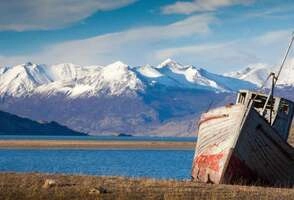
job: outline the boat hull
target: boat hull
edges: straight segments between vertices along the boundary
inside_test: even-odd
[[[247,114],[243,125],[242,126],[234,151],[234,157],[236,157],[253,172],[254,177],[246,176],[242,176],[247,180],[258,180],[271,185],[281,185],[290,186],[294,185],[294,149],[285,140],[280,137],[275,129],[263,118],[259,114],[255,109],[251,108]]]
[[[194,180],[202,182],[215,183],[221,183],[223,180],[223,175],[227,164],[230,159],[239,128],[240,124],[242,120],[242,114],[244,111],[244,106],[240,104],[240,105],[227,106],[215,109],[203,114],[200,119],[196,146],[194,159],[192,169],[192,176]]]
[[[284,141],[270,125],[259,114],[253,107],[246,108],[242,103],[230,106],[222,107],[215,109],[203,114],[199,122],[198,138],[192,169],[192,176],[194,180],[203,182],[214,183],[218,183],[253,182],[260,181],[267,184],[276,185],[294,185],[294,149]]]

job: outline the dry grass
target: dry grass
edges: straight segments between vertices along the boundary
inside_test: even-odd
[[[190,181],[159,180],[149,179],[134,179],[119,177],[105,177],[83,176],[59,175],[33,174],[0,173],[0,199],[28,199],[32,200],[37,199],[117,199],[125,200],[140,199],[189,199],[246,199],[270,200],[268,199],[294,199],[294,189],[257,187],[253,186],[227,185],[213,185],[190,182]],[[42,187],[46,179],[53,179],[58,184],[47,189]]]

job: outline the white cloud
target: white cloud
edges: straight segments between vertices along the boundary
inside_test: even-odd
[[[152,57],[152,53],[161,42],[165,45],[177,38],[184,38],[201,34],[206,34],[210,32],[209,25],[214,21],[214,17],[210,15],[199,15],[195,16],[192,16],[178,22],[163,26],[156,26],[144,27],[127,30],[122,32],[112,33],[81,40],[65,42],[45,48],[42,52],[32,55],[26,55],[14,58],[18,62],[24,58],[23,62],[30,61],[35,62],[52,64],[50,63],[71,62],[84,65],[85,64],[106,64],[115,61],[116,59],[120,59],[134,65],[149,61],[154,61],[153,57],[148,61],[148,56]],[[2,63],[9,64],[17,64],[13,63],[14,57],[6,57],[7,62],[5,62],[5,58],[2,58]]]
[[[157,64],[169,57],[185,64],[193,64],[197,66],[204,67],[216,72],[225,72],[229,70],[236,70],[252,63],[268,63],[272,65],[279,64],[286,48],[291,34],[291,30],[280,30],[268,32],[252,38],[242,38],[232,41],[217,42],[213,40],[213,34],[209,26],[217,21],[212,14],[203,14],[189,17],[183,20],[167,25],[136,28],[120,32],[112,33],[81,40],[75,40],[61,43],[45,47],[43,51],[31,54],[25,54],[18,56],[0,56],[0,64],[11,65],[23,63],[29,61],[36,63],[43,63],[50,64],[68,62],[83,65],[89,65],[96,64],[103,65],[108,64],[117,60],[121,60],[126,63],[135,66],[141,64]],[[195,39],[196,37],[207,38],[212,38],[212,42],[206,43],[192,42],[191,38]],[[186,41],[182,43],[178,41]]]
[[[26,57],[24,56],[6,56],[0,55],[0,67],[5,66],[7,66],[8,64],[8,66],[17,64],[24,63],[28,61]]]
[[[274,45],[276,43],[280,43],[282,38],[289,38],[289,33],[291,33],[291,30],[277,30],[279,31],[275,31],[266,33],[263,35],[255,38],[255,41],[263,44],[264,45]]]
[[[277,31],[272,31],[253,38],[245,38],[228,42],[203,44],[197,44],[186,46],[182,46],[157,50],[154,54],[158,60],[168,58],[166,57],[171,57],[176,60],[183,61],[190,64],[194,63],[198,66],[203,66],[219,72],[225,72],[229,70],[236,70],[250,64],[259,63],[268,63],[273,66],[279,64],[282,58],[290,38],[291,32],[290,30],[281,30]]]
[[[178,1],[174,4],[168,5],[162,8],[162,12],[165,14],[190,14],[196,12],[213,11],[223,7],[226,7],[239,4],[248,4],[252,2],[254,0],[196,0],[192,1]]]
[[[281,20],[285,19],[289,19],[293,13],[294,6],[292,2],[284,2],[282,5],[280,2],[276,1],[266,6],[265,8],[261,9],[254,10],[247,12],[243,15],[243,19],[246,18],[250,19],[251,18],[267,18],[268,20],[277,19],[281,19]]]
[[[93,14],[94,12],[99,11],[111,10],[119,8],[135,2],[137,0],[86,0],[82,1],[78,0],[39,0],[35,1],[29,0],[0,0],[0,31],[11,30],[17,31],[34,30],[47,30],[60,28],[65,27],[81,20]]]
[[[154,55],[158,60],[162,60],[168,57],[170,57],[176,60],[184,61],[188,64],[194,64],[198,66],[202,66],[206,68],[210,68],[216,71],[221,71],[226,70],[219,67],[228,66],[225,68],[231,68],[235,66],[239,67],[244,65],[244,63],[250,63],[255,62],[256,58],[254,52],[250,52],[246,50],[242,49],[242,47],[238,48],[238,41],[233,41],[231,42],[218,43],[200,44],[180,47],[174,48],[169,48],[156,51]]]

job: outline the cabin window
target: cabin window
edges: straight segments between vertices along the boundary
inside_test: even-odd
[[[285,102],[281,102],[280,106],[279,111],[287,115],[289,114],[289,105]]]
[[[239,93],[239,96],[238,103],[240,103],[244,104],[245,103],[246,93]]]

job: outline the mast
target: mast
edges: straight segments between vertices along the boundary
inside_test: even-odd
[[[276,79],[274,83],[275,85],[276,83],[277,82],[281,72],[283,68],[289,53],[293,43],[294,39],[294,31],[292,34],[292,37],[287,50],[281,65],[277,75],[275,79]]]
[[[285,63],[291,48],[294,40],[294,32],[292,33],[292,37],[291,39],[288,47],[284,57],[282,61],[281,65],[277,74],[277,77],[273,71],[269,76],[269,77],[272,76],[272,86],[269,94],[267,98],[264,106],[262,111],[262,115],[265,116],[266,112],[266,107],[268,104],[269,100],[272,100],[270,101],[271,103],[270,120],[270,123],[272,123],[272,115],[274,103],[273,101],[274,99],[274,89],[278,80]]]

